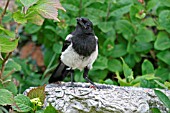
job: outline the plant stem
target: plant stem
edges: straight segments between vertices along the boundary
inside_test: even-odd
[[[11,0],[7,0],[5,7],[0,17],[0,24],[2,24],[2,20],[6,12],[7,8],[9,4],[9,1]]]
[[[0,71],[0,78],[1,80],[5,67],[5,65],[8,59],[12,53],[13,52],[9,52],[6,57],[3,61],[2,63],[2,67]]]
[[[106,19],[104,20],[107,21],[110,15],[110,11],[111,3],[108,4]]]
[[[4,80],[15,72],[15,69],[13,69],[13,70],[3,77],[2,76],[2,80]]]

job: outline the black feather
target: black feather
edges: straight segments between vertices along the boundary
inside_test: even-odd
[[[62,81],[64,79],[68,72],[67,68],[69,67],[65,65],[65,64],[60,61],[58,65],[52,74],[49,80],[49,83],[52,83],[58,81]]]

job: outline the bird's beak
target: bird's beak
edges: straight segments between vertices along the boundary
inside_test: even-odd
[[[86,29],[86,27],[84,23],[83,22],[82,18],[76,18],[77,22]]]

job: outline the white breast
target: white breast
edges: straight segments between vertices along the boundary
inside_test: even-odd
[[[72,47],[72,43],[63,53],[62,51],[61,58],[60,56],[62,62],[66,65],[73,69],[77,69],[81,70],[85,68],[87,66],[90,70],[92,67],[92,65],[96,59],[98,55],[98,46],[96,46],[96,51],[94,51],[91,55],[87,57],[81,56],[76,53]]]

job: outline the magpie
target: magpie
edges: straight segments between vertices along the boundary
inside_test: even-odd
[[[79,69],[80,71],[84,70],[83,74],[83,78],[88,82],[92,84],[93,86],[97,88],[97,87],[88,77],[88,73],[91,68],[92,70],[92,66],[96,59],[97,59],[98,53],[98,39],[94,32],[93,28],[93,24],[89,19],[82,17],[78,18],[76,18],[77,22],[77,24],[75,30],[67,36],[63,45],[62,52],[60,58],[59,64],[58,65],[52,74],[49,80],[49,83],[52,83],[58,81],[62,81],[69,73],[71,76],[71,86],[73,86],[74,72],[75,69]]]

